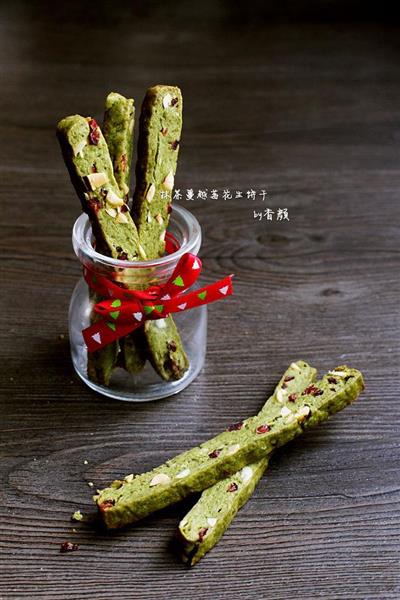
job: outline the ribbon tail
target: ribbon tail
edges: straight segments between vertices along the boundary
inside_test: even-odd
[[[233,291],[232,281],[233,275],[230,275],[218,281],[191,292],[177,296],[166,302],[163,308],[163,315],[169,314],[171,312],[179,312],[217,301],[232,295]],[[151,316],[148,318],[159,318],[157,315]]]
[[[83,337],[89,353],[100,349],[122,337],[127,335],[142,325],[139,321],[128,324],[117,324],[104,320],[99,320],[82,331]]]

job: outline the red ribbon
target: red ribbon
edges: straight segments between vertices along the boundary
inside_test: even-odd
[[[97,303],[94,307],[95,312],[104,317],[82,331],[89,353],[97,350],[118,339],[127,335],[142,325],[145,320],[166,318],[170,313],[180,312],[222,299],[232,294],[232,275],[194,291],[183,293],[194,284],[200,274],[202,266],[201,260],[193,254],[185,253],[180,259],[171,277],[164,286],[152,286],[143,291],[123,289],[105,277],[97,275],[88,269],[84,269],[84,277],[89,287],[102,296],[111,298]]]

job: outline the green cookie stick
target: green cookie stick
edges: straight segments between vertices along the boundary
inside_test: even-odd
[[[182,96],[179,87],[158,85],[148,89],[142,106],[139,125],[138,158],[136,168],[136,183],[133,197],[132,214],[138,229],[141,244],[146,247],[148,256],[154,258],[163,256],[165,251],[165,235],[168,224],[178,156],[182,124]]]
[[[90,118],[74,115],[65,118],[58,123],[57,130],[58,137],[62,151],[72,182],[81,201],[83,209],[89,216],[94,234],[103,251],[107,251],[109,255],[116,259],[131,260],[145,259],[146,256],[140,244],[137,229],[130,215],[128,208],[123,199],[118,185],[114,176],[113,167],[106,142],[96,121]]]
[[[134,119],[135,115],[134,100],[126,98],[118,93],[112,92],[106,97],[103,125],[104,136],[108,146],[116,180],[124,196],[126,202],[128,202],[131,179],[131,168],[133,145]],[[132,374],[136,374],[142,370],[146,361],[146,351],[144,333],[142,328],[119,341],[121,351],[118,356],[119,365]]]
[[[252,464],[247,465],[240,471],[220,481],[202,492],[199,500],[181,521],[178,529],[183,561],[190,566],[194,565],[210,550],[216,545],[231,523],[239,509],[247,502],[265,471],[268,465],[270,455]],[[282,409],[285,405],[290,411],[294,406],[297,398],[306,387],[315,380],[317,371],[302,360],[291,364],[281,379],[273,394],[262,408],[259,414],[267,418],[270,412],[275,410],[278,405]],[[230,430],[236,430],[242,428],[242,422],[231,425]],[[236,488],[235,493],[226,493],[227,488]]]
[[[73,115],[58,122],[57,133],[64,158],[73,184],[81,201],[83,210],[88,213],[98,248],[102,253],[108,254],[115,258],[133,260],[146,257],[140,245],[137,231],[114,176],[113,168],[107,145],[99,127],[93,119]],[[88,354],[88,377],[99,384],[108,385],[112,371],[116,363],[118,354],[118,343],[114,343],[101,350]],[[96,301],[100,299],[91,292],[91,298]]]
[[[129,197],[131,165],[133,145],[133,135],[135,111],[133,99],[128,99],[121,95],[115,92],[111,92],[106,98],[104,119],[103,124],[103,131],[109,150],[114,170],[115,178],[127,202]]]
[[[341,410],[356,399],[364,387],[362,374],[355,369],[342,366],[324,376],[322,380],[307,387],[294,403],[293,409],[278,405],[270,411],[267,418],[262,414],[244,421],[241,430],[226,431],[198,446],[173,458],[166,463],[148,472],[138,475],[129,481],[117,482],[102,491],[95,498],[102,518],[108,528],[117,528],[141,519],[155,511],[179,501],[194,492],[200,492],[245,467],[266,457],[275,449],[292,440],[306,430],[327,419],[331,415]],[[238,484],[227,489],[225,493],[236,493]],[[332,377],[337,382],[332,384]]]
[[[136,185],[133,199],[132,212],[138,228],[140,242],[149,259],[156,259],[165,253],[165,236],[169,220],[171,200],[178,155],[182,124],[182,95],[178,87],[158,85],[148,90],[142,106],[139,131],[138,156],[136,171]],[[155,321],[148,320],[144,324],[144,333],[147,345],[147,355],[153,367],[162,379],[169,381],[181,379],[189,367],[189,361],[184,349],[180,335],[171,315],[164,319]],[[128,336],[127,344],[131,343]]]

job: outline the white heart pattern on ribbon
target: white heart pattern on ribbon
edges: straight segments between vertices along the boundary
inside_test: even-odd
[[[186,308],[187,304],[188,303],[185,303],[178,305],[178,307],[180,310],[184,310]]]
[[[218,290],[222,293],[220,294],[226,295],[229,288],[229,286],[225,286],[221,288]]]
[[[171,298],[169,294],[166,294],[160,299],[164,301],[166,300],[170,300]]]
[[[200,266],[197,260],[198,259],[195,259],[192,266],[192,270],[196,270],[200,268]]]
[[[99,344],[101,344],[101,337],[99,332],[97,332],[97,333],[91,336],[94,341]]]
[[[143,316],[141,312],[137,312],[133,313],[133,315],[136,320],[140,322],[141,321]]]

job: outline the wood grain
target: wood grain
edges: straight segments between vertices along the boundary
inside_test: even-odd
[[[2,300],[0,339],[1,382],[0,469],[0,598],[24,598],[213,599],[384,599],[400,597],[399,542],[399,279],[400,93],[398,25],[389,24],[299,22],[287,24],[244,18],[244,3],[232,15],[223,3],[206,8],[201,26],[184,9],[172,20],[169,7],[124,11],[117,17],[101,2],[93,16],[75,7],[69,10],[42,2],[37,8],[25,3],[1,8],[0,62],[3,76],[0,129]],[[74,375],[69,356],[66,321],[69,298],[80,270],[69,243],[72,225],[80,207],[68,180],[54,136],[55,122],[64,115],[76,112],[101,117],[103,98],[112,88],[135,96],[139,105],[147,87],[157,82],[180,84],[185,98],[185,123],[177,186],[183,188],[268,189],[268,200],[182,201],[202,221],[203,233],[204,282],[234,271],[235,295],[227,302],[210,307],[208,359],[199,379],[173,399],[137,406],[105,400],[91,392]],[[145,470],[221,430],[226,424],[256,412],[289,362],[301,357],[323,370],[345,362],[364,371],[368,388],[358,403],[305,437],[280,451],[255,493],[218,546],[192,570],[183,569],[170,544],[177,524],[194,499],[161,512],[126,530],[108,534],[95,526],[89,481],[100,487],[122,474]],[[288,207],[291,222],[255,222],[253,209]],[[77,541],[80,550],[64,556],[58,552],[63,540]],[[88,519],[74,526],[69,516],[79,507]]]

